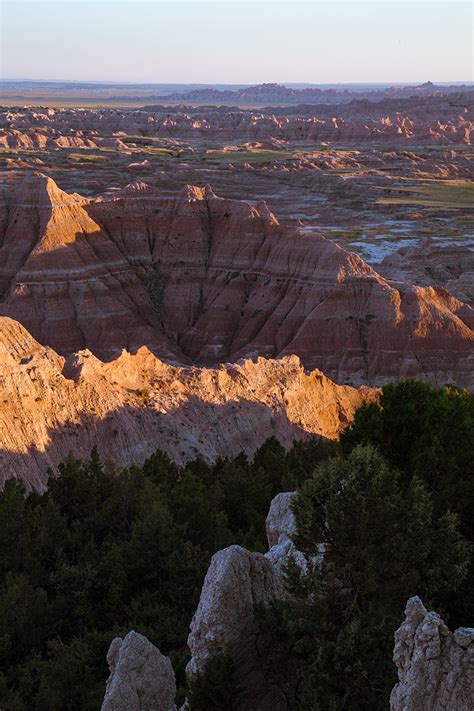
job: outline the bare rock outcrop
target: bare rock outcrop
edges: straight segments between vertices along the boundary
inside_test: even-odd
[[[319,371],[307,373],[296,356],[273,360],[259,358],[213,368],[182,367],[165,363],[144,346],[134,354],[124,351],[114,360],[102,363],[90,351],[84,350],[65,358],[51,348],[42,346],[16,321],[0,316],[0,486],[7,477],[16,476],[30,488],[46,489],[48,468],[53,469],[70,454],[86,459],[95,445],[103,458],[113,457],[118,466],[140,464],[160,448],[179,464],[200,456],[211,462],[220,455],[233,456],[244,450],[250,457],[269,436],[276,436],[284,446],[313,434],[333,439],[353,416],[360,404],[377,396],[376,390],[335,385]]]
[[[269,549],[265,556],[276,568],[278,571],[282,572],[289,558],[292,557],[302,570],[306,570],[307,566],[305,557],[301,552],[297,550],[291,537],[296,533],[296,522],[291,507],[296,492],[282,492],[274,497],[271,503],[266,522],[266,530]]]
[[[236,686],[239,690],[236,708],[246,711],[251,708],[261,711],[270,710],[284,711],[287,707],[285,698],[280,689],[266,679],[258,648],[258,627],[255,620],[255,605],[280,598],[285,594],[282,569],[289,556],[294,556],[303,566],[305,557],[295,549],[290,537],[297,530],[290,504],[295,492],[286,492],[276,496],[272,501],[267,519],[267,533],[270,550],[264,555],[250,552],[235,545],[218,552],[213,557],[204,582],[198,608],[191,624],[191,630],[188,641],[192,656],[187,668],[189,678],[204,671],[210,659],[219,654],[228,654],[234,662]]]
[[[428,237],[417,246],[403,247],[396,252],[386,257],[376,268],[385,278],[401,281],[406,281],[423,286],[439,286],[443,287],[457,298],[472,306],[474,302],[474,250],[468,245],[461,246],[455,243],[446,245]]]
[[[268,601],[282,594],[282,581],[270,562],[261,553],[252,553],[237,545],[233,545],[214,554],[204,581],[199,605],[191,624],[191,630],[188,641],[192,657],[187,669],[190,674],[202,672],[211,656],[229,651],[235,652],[235,646],[250,648],[254,645],[254,606],[259,603]]]
[[[260,355],[270,358],[297,354],[306,368],[317,368],[339,383],[379,385],[397,378],[417,377],[439,385],[450,383],[461,387],[474,388],[472,309],[442,289],[386,280],[355,253],[348,252],[323,236],[280,224],[265,204],[220,198],[211,189],[188,186],[173,195],[136,182],[119,192],[93,200],[63,192],[47,176],[33,175],[0,198],[0,312],[22,323],[36,339],[65,356],[86,348],[100,358],[113,359],[125,348],[132,352],[145,345],[162,358],[185,364],[213,365]]]
[[[291,509],[291,504],[295,496],[295,492],[282,492],[273,498],[266,520],[266,530],[269,549],[287,540],[290,540],[290,536],[296,533],[296,525],[293,513]]]
[[[107,656],[110,673],[102,706],[100,711],[176,711],[175,700],[176,688],[175,677],[169,658],[165,656],[144,636],[131,630],[123,640],[118,637],[112,641]]]
[[[367,143],[405,144],[424,142],[430,144],[470,144],[473,130],[472,105],[472,87],[460,87],[427,89],[413,88],[394,88],[384,91],[357,92],[313,89],[297,90],[270,85],[263,85],[233,92],[206,89],[175,95],[175,100],[205,102],[205,107],[150,105],[136,110],[111,108],[81,109],[58,109],[53,112],[26,107],[15,111],[6,106],[0,113],[0,146],[7,148],[51,148],[64,147],[87,148],[112,145],[123,145],[121,138],[131,136],[125,145],[133,146],[135,137],[191,138],[237,140],[274,146],[274,141],[333,141]],[[234,106],[240,102],[247,104],[264,103],[268,108],[239,110]],[[228,100],[232,107],[220,106]],[[281,108],[290,103],[298,106]],[[276,101],[278,109],[269,106]],[[147,101],[160,98],[147,96]],[[166,97],[167,104],[173,95]],[[219,106],[208,106],[214,102]]]
[[[451,633],[437,612],[428,612],[419,597],[413,597],[408,600],[405,612],[405,620],[395,634],[394,662],[397,666],[399,681],[393,689],[390,698],[390,711],[471,711],[473,707],[474,691],[474,628],[460,628]]]
[[[266,679],[259,657],[257,640],[258,630],[255,620],[255,605],[280,597],[283,593],[283,582],[277,569],[261,553],[251,553],[236,544],[214,554],[204,582],[198,608],[193,618],[188,643],[192,656],[187,668],[187,673],[190,680],[197,674],[204,672],[210,659],[222,653],[231,657],[234,664],[234,682],[239,695],[234,701],[237,711],[245,711],[251,708],[261,711],[282,710],[286,709],[285,699],[280,690]]]
[[[189,678],[204,672],[210,659],[220,654],[230,655],[235,663],[237,696],[234,708],[245,711],[251,708],[261,711],[285,711],[287,707],[284,696],[278,688],[266,680],[259,659],[255,605],[271,601],[284,595],[284,586],[281,571],[284,557],[295,553],[290,537],[296,530],[290,504],[295,492],[286,492],[273,498],[267,520],[267,531],[270,550],[267,554],[253,553],[235,544],[216,553],[212,558],[203,586],[198,608],[193,618],[188,643],[192,656],[187,668]],[[170,660],[143,636],[131,630],[124,639],[116,638],[111,643],[107,657],[110,673],[101,711],[175,711],[174,701],[176,690],[175,680]]]

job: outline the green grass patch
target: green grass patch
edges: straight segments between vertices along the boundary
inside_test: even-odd
[[[164,147],[147,146],[139,149],[139,153],[145,153],[155,155],[159,155],[167,157],[179,157],[180,153]]]
[[[447,208],[454,209],[474,207],[474,182],[466,180],[452,180],[448,181],[442,180],[438,181],[427,181],[415,186],[391,188],[392,192],[396,192],[398,194],[380,198],[375,202],[382,205],[417,205],[435,208]]]
[[[294,153],[290,151],[281,151],[265,149],[252,149],[254,150],[235,151],[213,150],[207,150],[204,154],[196,155],[196,157],[207,162],[219,163],[223,162],[236,164],[251,163],[262,163],[287,160],[294,157]]]
[[[71,153],[67,155],[67,159],[82,163],[99,163],[106,160],[105,156],[98,155],[94,155],[78,153]]]

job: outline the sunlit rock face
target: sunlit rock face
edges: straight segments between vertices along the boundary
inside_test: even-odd
[[[306,372],[297,355],[276,360],[259,358],[213,368],[171,365],[160,359],[146,347],[141,347],[134,355],[124,350],[114,360],[102,362],[87,349],[64,357],[49,347],[40,345],[19,322],[0,316],[0,485],[9,477],[17,476],[29,487],[39,490],[46,488],[48,467],[54,470],[70,453],[86,459],[95,445],[104,460],[113,459],[118,466],[138,465],[160,448],[179,464],[199,456],[210,462],[221,456],[234,456],[244,450],[250,457],[269,436],[276,436],[286,448],[295,440],[314,435],[334,439],[352,418],[361,403],[377,397],[377,391],[364,387],[358,389],[334,384],[319,371]]]
[[[472,309],[441,288],[413,286],[405,282],[387,281],[359,257],[317,234],[282,226],[264,204],[217,198],[211,189],[188,186],[172,196],[138,182],[111,196],[89,200],[60,191],[50,178],[36,174],[5,194],[0,209],[0,280],[2,287],[1,312],[21,322],[37,340],[65,356],[87,347],[99,358],[113,359],[125,348],[132,352],[145,345],[162,358],[176,362],[209,365],[259,355],[274,357],[297,354],[306,368],[317,368],[339,383],[379,385],[397,378],[416,377],[438,384],[450,383],[463,387],[473,387]]]
[[[395,634],[394,661],[397,667],[399,681],[393,689],[390,698],[390,711],[471,711],[474,697],[474,628],[460,628],[451,633],[437,612],[428,612],[418,597],[413,597],[408,600],[405,612],[405,620]]]

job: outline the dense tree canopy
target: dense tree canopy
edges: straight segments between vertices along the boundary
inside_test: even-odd
[[[468,392],[450,388],[434,388],[418,381],[407,381],[385,386],[379,402],[363,406],[357,411],[354,422],[343,434],[340,441],[342,451],[348,453],[359,443],[370,443],[376,446],[388,462],[402,471],[401,484],[408,487],[414,476],[424,482],[432,497],[435,513],[442,516],[447,510],[458,514],[463,535],[469,543],[470,557],[469,570],[461,587],[457,593],[449,592],[443,602],[443,611],[452,626],[472,624],[474,615],[474,396]]]
[[[337,457],[319,466],[310,479],[303,483],[294,505],[298,531],[294,543],[312,560],[318,555],[318,542],[323,543],[325,550],[322,563],[310,566],[308,574],[301,575],[295,566],[290,567],[288,578],[291,597],[262,612],[262,628],[265,634],[268,671],[280,685],[283,678],[291,708],[324,711],[343,709],[386,709],[390,690],[395,681],[395,669],[392,662],[393,632],[398,627],[406,601],[412,594],[420,594],[428,604],[437,605],[446,593],[459,587],[466,573],[467,547],[459,532],[457,516],[447,513],[439,519],[435,514],[431,497],[421,479],[413,478],[408,488],[401,485],[401,474],[389,465],[374,447],[358,445],[347,457]]]
[[[442,512],[448,508],[459,513],[464,534],[474,540],[474,456],[474,398],[469,392],[448,388],[434,388],[419,381],[405,381],[385,386],[378,402],[362,406],[357,412],[353,423],[343,434],[340,439],[342,451],[347,453],[359,443],[370,443],[376,445],[387,461],[404,473],[407,481],[416,475],[424,481],[433,495],[433,500],[437,511]]]
[[[324,543],[326,551],[322,564],[302,576],[296,565],[288,565],[289,598],[260,610],[260,655],[267,665],[267,673],[284,691],[290,709],[312,711],[386,709],[390,690],[395,681],[395,668],[392,662],[393,634],[401,622],[407,598],[416,593],[441,613],[451,626],[471,624],[474,617],[473,530],[474,493],[473,450],[474,428],[474,396],[454,389],[433,388],[420,382],[407,381],[385,387],[379,401],[359,408],[354,422],[341,437],[339,455],[317,466],[301,486],[295,504],[298,533],[294,542],[311,558],[319,551],[318,544]],[[199,680],[200,693],[215,688],[218,671],[222,687],[232,683],[232,674],[222,664],[213,668],[208,689],[205,677]]]
[[[51,478],[46,495],[27,494],[15,480],[9,480],[0,496],[0,706],[11,711],[86,711],[100,709],[108,672],[104,658],[112,638],[135,628],[171,656],[181,687],[188,655],[186,640],[211,555],[217,550],[235,542],[255,550],[266,550],[265,519],[272,496],[283,489],[297,487],[311,467],[307,464],[327,457],[335,450],[331,444],[315,440],[296,444],[286,453],[276,440],[269,440],[260,449],[251,463],[242,455],[234,459],[220,459],[212,466],[198,459],[181,470],[159,451],[142,466],[118,472],[101,464],[95,451],[87,463],[70,458],[60,468],[60,476]]]

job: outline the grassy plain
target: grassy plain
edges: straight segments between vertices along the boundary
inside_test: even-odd
[[[382,205],[418,205],[430,208],[474,208],[474,182],[467,180],[438,180],[434,181],[425,181],[419,184],[420,185],[392,188],[392,192],[396,192],[397,194],[379,198],[376,202]]]

